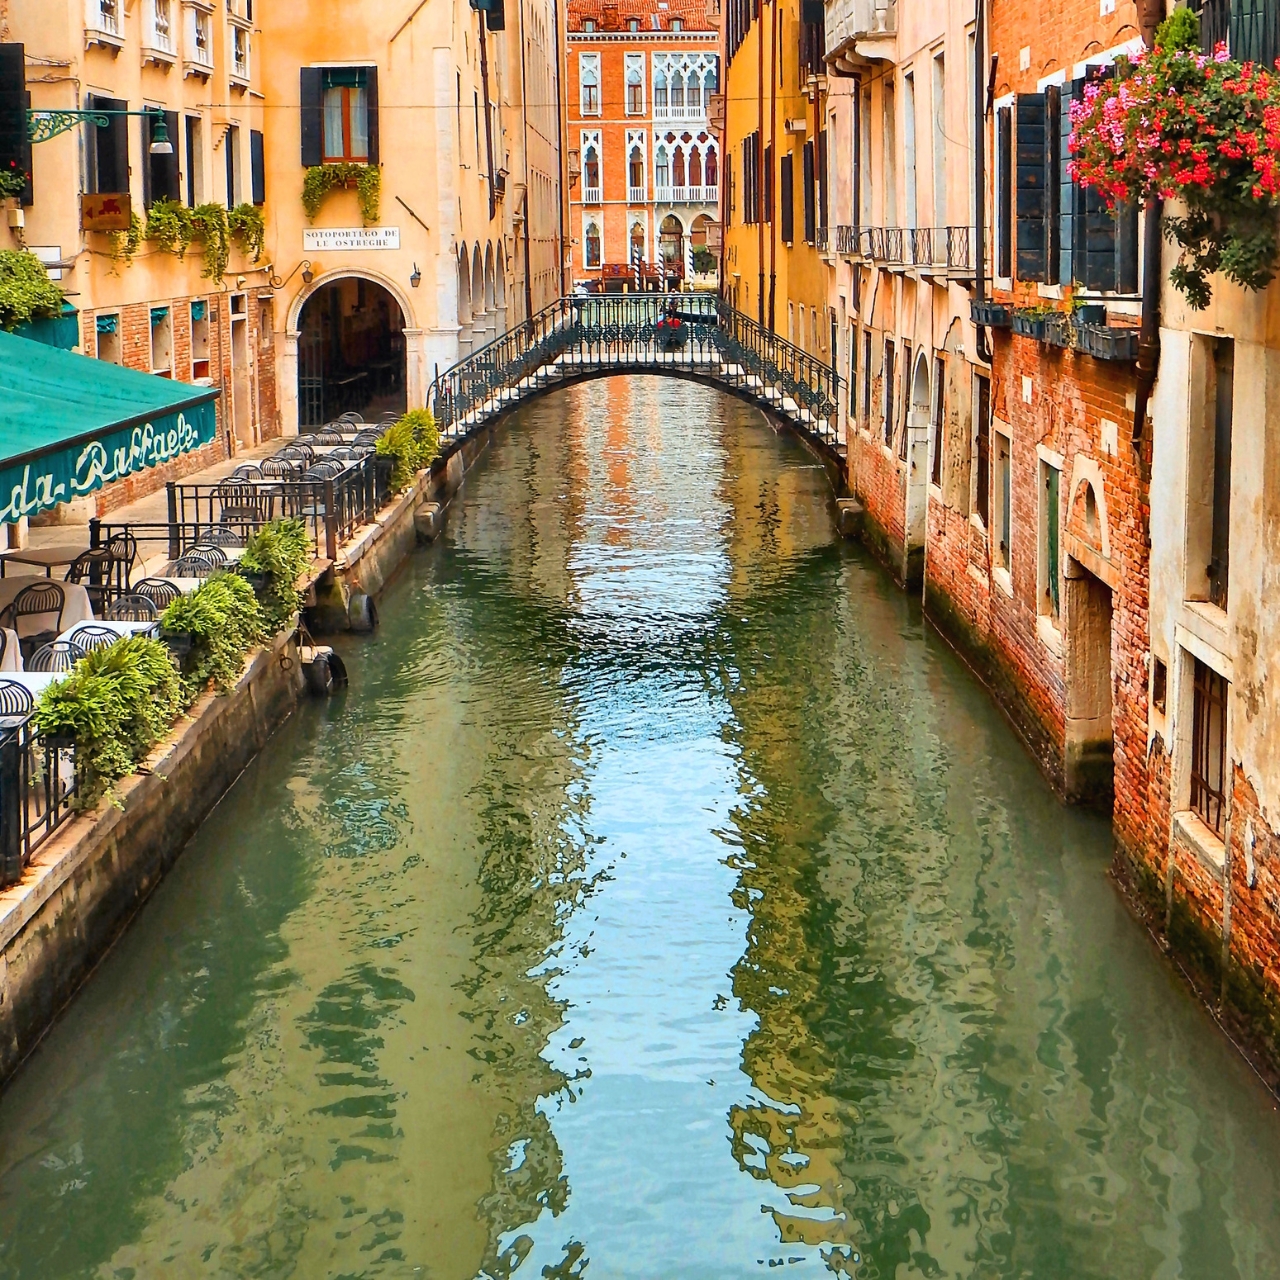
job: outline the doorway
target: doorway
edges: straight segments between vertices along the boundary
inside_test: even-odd
[[[235,294],[230,297],[230,345],[232,392],[231,398],[233,431],[238,449],[248,449],[256,443],[254,427],[253,384],[248,326],[247,295]]]
[[[346,412],[356,412],[369,421],[386,411],[403,413],[406,407],[406,372],[404,320],[400,307],[388,290],[362,277],[346,277],[319,287],[303,307],[299,323],[299,426],[320,426]]]
[[[907,428],[907,463],[904,522],[904,582],[910,586],[923,584],[927,518],[928,455],[932,403],[928,354],[922,351],[917,358],[912,379]]]
[[[1112,666],[1112,589],[1073,557],[1067,558],[1064,574],[1064,617],[1066,632],[1065,676],[1066,682],[1064,786],[1068,800],[1110,810],[1113,794]]]
[[[659,233],[660,250],[665,283],[668,289],[677,289],[684,276],[684,227],[680,219],[673,214],[668,214],[660,224]]]

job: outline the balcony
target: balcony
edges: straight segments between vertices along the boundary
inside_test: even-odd
[[[634,186],[629,185],[627,198],[629,204],[636,205],[647,204],[647,189],[644,185]]]
[[[86,0],[85,19],[85,36],[86,46],[99,45],[118,51],[124,44],[122,25],[122,0]]]
[[[707,105],[705,97],[691,93],[687,96],[668,94],[661,90],[655,90],[655,99],[653,109],[653,120],[658,121],[705,121],[707,117]]]
[[[660,186],[655,189],[655,202],[670,204],[718,204],[718,186],[687,186]]]
[[[583,203],[587,205],[598,205],[602,204],[602,189],[599,187],[584,186],[583,191]]]
[[[897,63],[897,0],[827,0],[825,8],[826,61],[842,72],[856,71],[876,62]]]
[[[945,274],[960,279],[971,277],[973,269],[973,229],[965,225],[933,228],[869,227],[838,225],[836,229],[836,252],[841,255],[860,259],[883,266],[915,269],[928,274]]]

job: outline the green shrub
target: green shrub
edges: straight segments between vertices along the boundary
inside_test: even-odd
[[[131,771],[163,736],[187,702],[180,677],[165,646],[149,637],[130,637],[93,651],[79,661],[66,677],[48,686],[38,698],[32,719],[43,736],[72,739],[75,743],[79,807],[90,807],[119,779]]]
[[[409,411],[379,437],[376,446],[378,456],[395,458],[391,481],[392,490],[398,492],[408,487],[417,472],[430,465],[439,452],[439,433],[432,414],[428,409],[422,408]]]
[[[376,223],[379,217],[381,188],[381,170],[377,165],[349,162],[338,162],[309,167],[306,172],[302,192],[302,203],[308,220],[314,220],[325,198],[332,189],[343,187],[350,183],[355,184],[362,220],[365,225]]]
[[[189,634],[192,638],[192,649],[182,658],[182,675],[189,697],[198,696],[212,680],[219,692],[229,689],[243,670],[245,656],[250,648],[264,639],[265,629],[263,614],[250,584],[236,573],[223,573],[209,579],[193,593],[172,602],[160,617],[163,629],[171,633]]]
[[[62,290],[51,280],[45,267],[33,254],[24,250],[0,250],[0,328],[10,330],[35,316],[59,315],[63,299]]]
[[[249,538],[239,567],[248,572],[265,575],[269,581],[259,598],[267,631],[274,633],[300,608],[300,596],[294,584],[312,559],[312,544],[305,523],[298,519],[272,521]]]

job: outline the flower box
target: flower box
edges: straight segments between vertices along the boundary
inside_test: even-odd
[[[1107,309],[1105,304],[1101,303],[1082,304],[1073,312],[1076,325],[1092,325],[1105,326],[1107,322]]]
[[[1072,349],[1076,344],[1076,337],[1075,328],[1068,313],[1059,312],[1045,318],[1045,335],[1044,339],[1049,345],[1064,349]]]
[[[995,328],[1008,328],[1010,324],[1011,313],[1009,307],[989,301],[975,302],[971,303],[971,318],[973,323]]]
[[[1045,340],[1047,321],[1047,317],[1043,315],[1035,315],[1019,312],[1014,312],[1011,325],[1013,333],[1041,341]]]
[[[1079,329],[1081,349],[1098,359],[1113,361],[1131,362],[1137,360],[1139,333],[1137,329],[1130,327],[1081,325]]]

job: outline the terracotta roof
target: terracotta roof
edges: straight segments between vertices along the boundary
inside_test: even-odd
[[[592,19],[598,32],[627,32],[630,18],[639,18],[641,32],[670,31],[670,19],[679,18],[685,31],[719,31],[720,15],[714,11],[715,0],[569,0],[567,11],[567,30],[581,32],[584,19]]]

